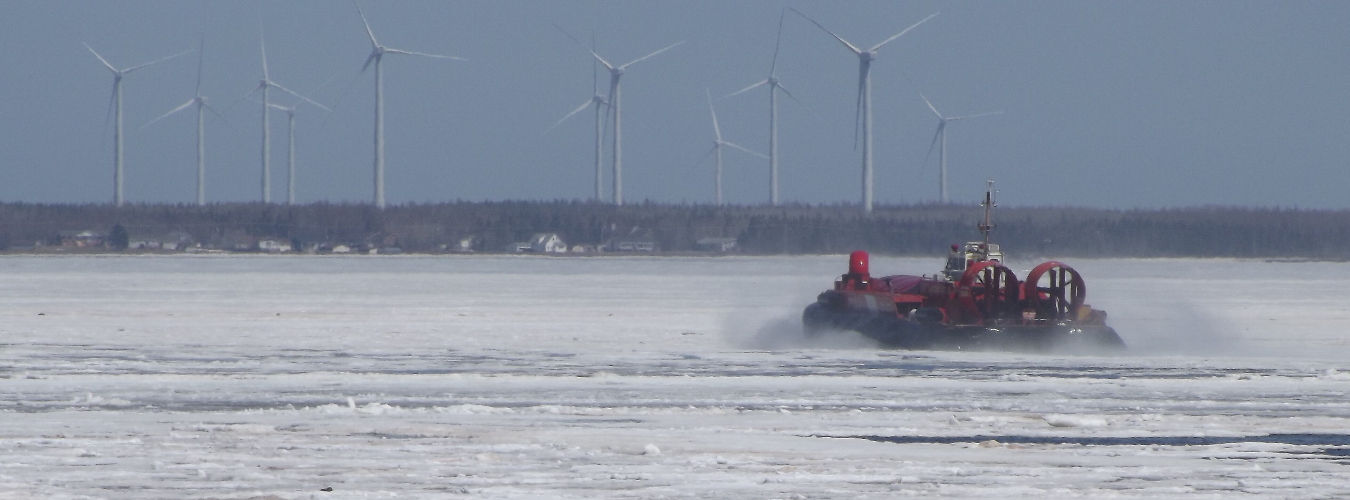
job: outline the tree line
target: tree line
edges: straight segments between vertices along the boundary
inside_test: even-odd
[[[133,240],[182,233],[206,247],[224,247],[228,242],[270,237],[305,244],[396,246],[407,252],[438,252],[468,238],[476,251],[499,251],[515,242],[528,241],[534,233],[557,233],[570,244],[600,245],[612,236],[648,234],[663,252],[699,251],[699,238],[736,238],[742,254],[826,254],[862,249],[888,255],[934,255],[944,253],[951,244],[981,238],[975,226],[983,215],[980,206],[930,204],[879,206],[867,216],[856,205],[718,206],[644,203],[624,206],[575,201],[506,201],[399,205],[380,210],[369,204],[320,203],[291,206],[255,203],[227,203],[204,206],[155,204],[115,206],[104,204],[75,205],[12,203],[0,204],[0,249],[14,251],[56,243],[63,232],[90,230],[107,234],[118,226]],[[1350,211],[1224,207],[1118,210],[1074,207],[1009,207],[996,210],[993,240],[1013,255],[1084,257],[1202,257],[1350,259]]]

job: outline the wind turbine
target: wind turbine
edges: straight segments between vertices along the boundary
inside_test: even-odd
[[[861,119],[863,132],[863,146],[862,201],[864,211],[870,213],[873,207],[873,142],[871,100],[870,68],[880,48],[939,14],[935,13],[866,50],[861,49],[795,9],[792,10],[797,13],[829,34],[843,44],[859,58],[859,77],[857,103],[855,110],[855,142],[857,122]]]
[[[328,111],[328,108],[310,99],[272,81],[269,74],[265,48],[265,39],[260,29],[260,44],[262,57],[263,77],[258,86],[248,93],[245,97],[261,90],[262,94],[262,148],[261,152],[262,162],[262,176],[261,181],[262,203],[271,203],[270,190],[270,131],[269,110],[271,106],[268,97],[270,88],[275,88]]]
[[[123,156],[123,112],[121,82],[125,75],[147,66],[181,56],[191,52],[191,50],[186,51],[138,65],[120,69],[116,68],[100,55],[85,42],[85,47],[103,63],[113,74],[114,80],[110,106],[115,106],[115,149],[114,162],[115,166],[114,185],[114,204],[121,207],[124,202],[123,189],[124,179]]]
[[[681,41],[624,64],[616,66],[608,62],[592,49],[586,49],[602,64],[609,70],[611,75],[610,82],[609,100],[613,115],[614,133],[612,146],[613,190],[613,203],[617,205],[623,205],[622,186],[622,162],[621,95],[620,80],[629,66],[652,57],[684,43]],[[569,35],[573,41],[586,48],[582,43]]]
[[[599,94],[598,80],[593,63],[593,95],[590,99],[583,103],[550,127],[545,133],[561,124],[569,118],[585,109],[586,107],[594,105],[596,134],[595,139],[595,185],[594,200],[598,202],[602,201],[603,177],[602,161],[604,132],[603,127],[602,108],[608,105],[605,97]],[[594,38],[591,50],[594,51]]]
[[[946,153],[947,149],[946,130],[948,123],[964,119],[1001,114],[1003,111],[990,112],[971,115],[949,117],[942,115],[924,95],[920,93],[921,97],[938,118],[939,122],[933,138],[928,154],[931,154],[933,148],[940,139],[941,143],[940,156],[940,202],[944,204],[948,203],[947,174],[947,168]]]
[[[765,85],[769,85],[770,107],[770,146],[769,150],[770,172],[770,198],[772,206],[777,206],[779,202],[779,177],[777,147],[777,91],[781,91],[793,99],[797,100],[779,81],[776,75],[776,61],[781,43],[781,34],[784,15],[780,15],[778,34],[771,66],[771,70],[767,79],[760,81],[723,98],[731,97]]]
[[[305,100],[297,100],[291,106],[287,107],[275,104],[267,104],[271,107],[287,113],[288,121],[288,162],[287,205],[295,205],[296,166],[295,135],[295,121],[297,108]]]
[[[768,157],[728,141],[723,140],[720,132],[720,128],[715,109],[709,92],[705,91],[708,96],[708,102],[710,109],[715,137],[714,143],[709,152],[704,155],[704,159],[710,154],[715,155],[715,183],[716,187],[715,194],[715,201],[717,205],[721,206],[723,202],[722,175],[723,171],[721,148],[726,145],[763,158],[768,159]]]
[[[374,169],[374,201],[376,206],[381,209],[385,207],[384,178],[384,125],[382,67],[382,58],[387,53],[391,53],[420,56],[433,58],[466,61],[468,60],[460,57],[415,52],[392,48],[380,45],[375,38],[367,20],[357,4],[356,5],[372,45],[372,50],[363,67],[362,72],[369,68],[373,61],[375,68],[375,92],[376,96],[375,115],[375,133],[374,144],[375,148]]]
[[[202,96],[200,91],[204,53],[204,39],[199,48],[199,68],[195,94],[195,97],[146,124],[142,129],[152,124],[195,105],[197,109],[197,188],[196,199],[199,206],[205,206],[205,165],[204,161],[205,149],[204,116],[203,109],[209,110],[218,117],[224,120],[220,113],[208,104],[206,97]]]

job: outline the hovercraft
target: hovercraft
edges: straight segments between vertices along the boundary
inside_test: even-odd
[[[985,239],[952,246],[943,272],[932,275],[895,275],[875,278],[870,274],[868,253],[860,250],[850,254],[848,272],[835,281],[833,288],[822,293],[803,311],[804,332],[811,338],[842,331],[855,331],[891,349],[933,350],[1097,353],[1123,349],[1126,345],[1114,329],[1106,325],[1107,314],[1086,304],[1086,285],[1080,273],[1060,261],[1043,262],[1031,269],[1023,281],[1003,263],[1005,259],[998,245],[989,242],[994,204],[992,181],[983,201],[984,219],[979,228]]]

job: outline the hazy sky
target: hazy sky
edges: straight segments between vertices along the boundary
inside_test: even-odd
[[[1004,110],[1004,114],[953,123],[948,131],[952,199],[974,203],[987,177],[997,180],[1003,204],[1134,208],[1215,204],[1350,209],[1350,2],[828,1],[418,1],[362,3],[376,36],[389,47],[469,58],[464,62],[392,55],[385,57],[387,193],[390,203],[525,199],[588,199],[593,192],[593,115],[585,111],[545,134],[549,126],[592,95],[592,58],[552,25],[598,41],[598,51],[612,62],[625,62],[680,40],[688,43],[630,67],[624,79],[625,201],[708,203],[713,199],[712,159],[698,163],[713,142],[705,92],[724,96],[767,76],[781,11],[793,6],[857,45],[873,45],[936,11],[941,15],[882,48],[873,68],[877,203],[927,203],[938,199],[937,153],[923,162],[938,121],[920,100],[920,90],[948,115]],[[195,47],[205,37],[203,92],[226,119],[207,118],[207,201],[259,201],[261,105],[241,98],[260,80],[259,25],[265,31],[272,79],[333,109],[302,107],[298,115],[298,201],[371,202],[372,194],[374,71],[360,72],[370,47],[354,4],[342,1],[84,1],[38,2],[7,0],[0,4],[0,64],[0,201],[79,203],[112,201],[113,143],[107,116],[113,76],[81,44],[86,42],[119,67],[131,66]],[[783,25],[778,76],[802,104],[780,98],[781,194],[786,202],[859,202],[861,154],[852,140],[858,59],[820,29],[789,11]],[[193,97],[198,58],[196,53],[132,72],[124,81],[127,201],[185,203],[195,200],[195,113],[188,110],[142,129],[142,125]],[[766,153],[769,96],[763,88],[717,102],[725,139]],[[768,161],[729,150],[725,153],[727,202],[741,204],[768,202]],[[285,114],[272,113],[273,200],[285,200]]]

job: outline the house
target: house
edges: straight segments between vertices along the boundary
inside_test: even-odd
[[[352,249],[348,245],[339,244],[332,247],[331,253],[338,254],[346,254],[351,253]]]
[[[190,234],[180,231],[176,231],[168,233],[161,237],[160,241],[162,242],[161,248],[168,250],[186,249],[195,243],[195,238]]]
[[[65,247],[93,247],[103,245],[106,238],[106,233],[89,230],[66,230],[62,231],[58,231],[58,237],[59,245]]]
[[[128,239],[128,249],[151,249],[174,250],[185,249],[192,245],[193,239],[191,235],[184,232],[172,232],[160,237],[136,237]]]
[[[482,247],[483,241],[481,237],[475,235],[471,235],[460,239],[455,246],[451,247],[451,251],[458,252],[472,252]]]
[[[257,242],[257,248],[259,251],[273,253],[288,252],[292,250],[292,244],[288,241],[272,239],[264,239]]]
[[[737,238],[710,237],[696,240],[696,244],[699,249],[705,251],[723,253],[736,251],[738,248],[738,242]]]
[[[643,236],[619,236],[613,237],[605,244],[604,249],[610,252],[653,252],[657,249],[655,239],[650,236]]]
[[[256,249],[259,238],[249,235],[241,229],[236,229],[232,230],[227,230],[220,238],[219,248],[229,251],[248,252]]]
[[[557,233],[535,233],[531,239],[530,244],[530,251],[538,253],[563,253],[567,252],[567,245]]]
[[[646,230],[639,227],[633,227],[626,235],[612,234],[603,246],[603,250],[611,252],[654,252],[657,248],[656,241],[650,230]]]
[[[380,232],[370,236],[366,243],[367,253],[386,253],[383,249],[390,248],[402,248],[398,235],[394,233]],[[376,252],[369,252],[369,250],[376,250]]]

